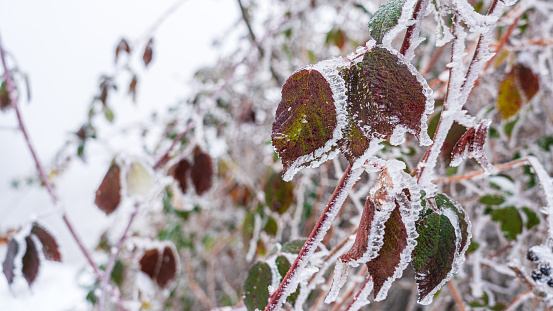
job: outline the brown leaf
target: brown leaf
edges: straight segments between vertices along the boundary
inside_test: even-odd
[[[464,159],[473,158],[482,166],[482,168],[488,172],[492,172],[494,168],[488,160],[484,151],[484,146],[486,139],[489,126],[491,122],[490,120],[484,119],[475,127],[468,129],[461,137],[453,149],[451,156],[452,158],[450,165],[454,167],[458,166]]]
[[[36,222],[32,225],[31,234],[35,235],[38,238],[42,245],[42,249],[45,257],[48,260],[61,262],[61,254],[59,250],[59,246],[52,234],[39,224]]]
[[[3,273],[5,276],[9,285],[13,284],[14,276],[14,270],[15,266],[14,261],[16,256],[19,249],[19,245],[18,245],[17,241],[12,238],[9,242],[8,247],[6,254],[6,256],[2,265],[3,269]]]
[[[25,238],[26,246],[26,251],[22,259],[23,266],[22,267],[22,271],[23,275],[27,281],[30,287],[37,277],[39,268],[40,262],[37,249],[35,244],[30,235]]]
[[[367,198],[362,214],[356,237],[354,243],[349,251],[339,258],[344,262],[348,262],[352,260],[357,260],[361,258],[365,253],[367,249],[368,239],[371,229],[371,225],[375,215],[375,206],[371,199]]]
[[[121,191],[120,170],[119,166],[114,161],[111,165],[109,169],[96,192],[95,203],[102,211],[108,215],[115,211],[121,200]]]
[[[171,174],[173,177],[178,183],[180,188],[183,193],[186,193],[188,186],[188,173],[190,169],[190,163],[185,159],[183,159],[180,161],[175,165],[169,169]]]
[[[133,75],[133,77],[129,85],[129,89],[128,93],[132,95],[132,98],[133,102],[136,102],[136,94],[137,80],[137,76],[135,75]]]
[[[190,170],[191,178],[195,189],[197,194],[201,195],[205,192],[211,188],[214,171],[211,157],[206,153],[199,151],[197,151],[194,158],[194,162]]]
[[[179,262],[178,255],[175,249],[169,245],[165,245],[163,248],[163,253],[160,253],[160,249],[155,248],[145,251],[145,252],[140,261],[141,270],[145,273],[162,288],[166,288],[170,283],[176,279]]]
[[[151,38],[148,42],[145,48],[143,56],[143,59],[145,66],[148,66],[152,59],[153,55],[153,38]]]
[[[123,38],[122,38],[117,47],[115,53],[115,63],[119,62],[118,61],[119,56],[122,51],[124,51],[128,54],[131,52],[130,47],[128,44],[128,42]]]

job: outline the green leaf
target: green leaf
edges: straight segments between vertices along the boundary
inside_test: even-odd
[[[294,200],[294,186],[291,182],[287,182],[282,179],[276,172],[271,172],[266,185],[265,190],[265,199],[266,203],[272,210],[281,214],[285,213],[291,206]]]
[[[242,226],[242,237],[243,241],[247,248],[249,241],[253,238],[253,234],[255,229],[255,213],[250,211],[245,215],[244,220]]]
[[[299,253],[301,250],[306,241],[305,239],[300,239],[296,240],[290,241],[284,244],[281,249],[281,252],[296,254],[300,254]]]
[[[344,131],[344,138],[339,142],[342,151],[351,163],[362,157],[372,141],[380,142],[387,139],[394,145],[401,143],[403,138],[402,133],[409,132],[428,144],[430,140],[426,132],[427,109],[427,102],[431,103],[432,99],[426,97],[428,87],[418,72],[404,60],[402,56],[383,47],[377,46],[365,54],[363,61],[344,69],[340,73],[346,82],[347,98],[346,112],[349,121]]]
[[[480,244],[476,241],[472,239],[471,240],[470,245],[466,252],[468,254],[475,252],[480,246]]]
[[[450,278],[450,272],[453,268],[452,264],[455,258],[456,248],[456,239],[455,230],[447,216],[436,213],[432,213],[418,223],[418,234],[417,245],[413,252],[413,259],[412,263],[416,273],[415,277],[418,285],[419,303],[424,304],[431,303],[434,293],[442,287],[446,280]]]
[[[515,206],[509,206],[503,208],[493,209],[491,212],[492,220],[496,222],[500,223],[500,227],[506,239],[511,241],[516,240],[516,236],[522,232],[523,222],[521,216]]]
[[[503,130],[507,137],[510,138],[511,138],[512,132],[514,128],[520,117],[518,115],[516,118],[512,120],[505,123],[503,127]]]
[[[471,225],[467,215],[459,203],[456,202],[445,194],[436,194],[435,201],[440,213],[434,212],[428,209],[424,218],[417,223],[417,231],[419,235],[416,246],[413,252],[413,257],[412,264],[415,269],[419,295],[419,303],[424,305],[431,303],[434,295],[458,270],[464,259],[465,253],[469,246],[471,235]]]
[[[106,105],[105,107],[104,105],[104,115],[107,121],[110,121],[108,122],[112,123],[114,119],[114,114],[112,110]]]
[[[526,220],[526,228],[529,230],[535,226],[539,225],[540,221],[540,219],[539,217],[534,211],[527,207],[523,207],[521,208],[522,212],[526,215],[527,222]]]
[[[298,71],[288,78],[282,89],[282,99],[277,108],[275,120],[272,127],[272,143],[282,160],[284,168],[283,176],[284,180],[291,180],[297,171],[304,167],[316,167],[336,155],[336,140],[341,137],[341,131],[338,125],[339,103],[335,102],[335,97],[339,96],[342,91],[330,85],[329,80],[341,80],[337,73],[321,72],[311,66]]]
[[[271,216],[269,216],[265,225],[263,228],[263,232],[264,231],[271,236],[276,236],[278,229],[278,225],[275,218]]]
[[[543,137],[539,139],[538,139],[537,143],[539,147],[543,150],[548,152],[549,151],[551,146],[553,146],[553,136],[546,136],[548,137]]]
[[[488,205],[500,205],[504,203],[505,201],[505,197],[501,195],[483,195],[479,200],[480,203]]]
[[[263,262],[259,262],[251,268],[245,281],[244,289],[245,293],[244,303],[249,311],[252,311],[256,309],[263,310],[268,303],[269,295],[268,285],[271,285],[272,277],[271,270],[268,264]]]
[[[290,263],[286,257],[281,255],[276,258],[275,262],[279,273],[281,277],[281,280],[285,276],[291,267]],[[286,301],[291,304],[294,305],[295,301],[296,301],[299,294],[300,288],[298,287],[295,292],[288,296]]]
[[[383,39],[387,32],[397,25],[399,18],[401,17],[402,9],[404,2],[403,0],[390,0],[379,7],[372,18],[369,23],[369,32],[372,37],[376,40],[378,44],[381,44]]]

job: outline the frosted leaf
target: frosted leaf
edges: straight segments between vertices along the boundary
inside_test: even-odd
[[[394,27],[398,24],[398,20],[401,16],[402,10],[402,6],[405,1],[403,0],[389,0],[389,1],[381,5],[378,9],[374,14],[369,23],[369,32],[371,36],[375,39],[378,44],[382,43],[384,36]]]
[[[329,304],[335,301],[338,295],[340,290],[343,286],[347,280],[348,270],[349,266],[340,259],[338,259],[335,266],[333,279],[331,287],[325,299],[325,303]]]
[[[396,51],[378,45],[364,55],[363,61],[345,68],[340,73],[346,82],[347,94],[346,112],[348,117],[348,123],[344,131],[344,138],[339,142],[342,152],[351,163],[361,158],[367,159],[366,151],[373,141],[379,142],[387,140],[397,143],[403,143],[403,133],[408,132],[418,137],[421,143],[427,145],[431,143],[427,133],[427,124],[428,114],[433,112],[434,103],[431,90],[422,76],[403,56]]]
[[[341,59],[330,59],[317,64],[308,66],[298,71],[288,78],[282,89],[282,99],[277,109],[272,131],[272,142],[283,162],[284,170],[283,179],[289,181],[302,167],[317,167],[322,163],[335,157],[338,152],[337,141],[342,138],[342,129],[346,123],[344,110],[345,102],[345,84],[335,68],[349,63]]]
[[[153,183],[152,172],[144,166],[141,162],[135,161],[130,164],[128,170],[126,177],[126,181],[127,191],[128,195],[136,199],[138,199],[146,197],[153,187]]]
[[[437,194],[436,200],[440,213],[427,210],[425,217],[417,224],[417,229],[419,236],[417,240],[417,245],[414,250],[412,264],[415,270],[419,296],[419,303],[425,305],[430,304],[435,293],[448,281],[452,278],[464,261],[464,255],[470,243],[471,233],[470,234],[471,226],[466,213],[459,204],[447,196],[442,194]]]
[[[397,21],[396,25],[392,28],[388,30],[383,39],[382,42],[384,46],[390,47],[393,40],[399,33],[414,23],[414,20],[412,19],[414,10],[417,0],[406,0],[403,4],[401,11],[401,15]]]
[[[496,169],[488,160],[484,150],[484,146],[489,126],[491,124],[491,120],[487,119],[483,119],[478,126],[468,129],[459,139],[452,152],[452,159],[450,165],[454,167],[458,166],[465,158],[473,158],[478,161],[481,166],[488,175],[493,173]]]

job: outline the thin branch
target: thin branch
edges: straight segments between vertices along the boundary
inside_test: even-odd
[[[322,240],[331,226],[331,224],[346,198],[350,190],[359,178],[363,170],[361,169],[352,170],[350,165],[349,165],[337,186],[326,207],[299,254],[281,283],[277,290],[271,295],[269,303],[264,311],[274,311],[279,310],[297,281],[297,277],[301,274],[318,245]]]
[[[484,174],[485,172],[482,170],[462,175],[435,179],[434,182],[437,183],[448,183],[456,181],[464,180],[468,180]],[[497,170],[499,171],[508,169],[513,168],[528,161],[528,158],[521,158],[516,160],[502,164],[494,165]]]
[[[510,311],[514,310],[523,302],[533,296],[533,294],[531,290],[527,290],[527,291],[517,296],[504,310],[506,311]]]
[[[344,311],[349,311],[354,305],[354,304],[359,298],[363,293],[365,290],[366,286],[368,286],[371,280],[371,275],[368,275],[368,276],[362,286],[356,294],[350,303],[346,308]]]
[[[105,302],[105,296],[107,292],[107,288],[111,277],[111,274],[115,265],[117,257],[122,247],[125,240],[127,239],[130,228],[138,212],[139,208],[139,204],[135,203],[134,209],[130,216],[129,220],[116,246],[112,251],[101,282],[101,296],[99,302],[99,306],[98,310],[104,310]]]
[[[465,310],[462,299],[461,298],[457,290],[455,285],[452,280],[451,280],[447,282],[448,284],[448,286],[457,305],[460,311],[465,311]]]
[[[413,14],[413,20],[415,20],[415,23],[407,28],[406,34],[400,51],[401,54],[407,56],[408,52],[413,52],[409,50],[411,50],[413,42],[419,37],[419,35],[422,19],[423,17],[429,2],[429,0],[418,0],[415,7]]]

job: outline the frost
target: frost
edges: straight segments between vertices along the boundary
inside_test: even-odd
[[[330,303],[335,301],[338,295],[340,290],[343,286],[347,280],[348,270],[348,264],[343,262],[339,257],[334,268],[334,275],[332,283],[331,288],[325,299],[325,303],[329,304]]]
[[[486,31],[492,27],[498,20],[498,16],[490,15],[492,16],[480,14],[474,10],[473,6],[465,0],[452,0],[452,2],[455,12],[460,16],[471,31],[480,32]]]
[[[551,215],[547,217],[548,223],[549,240],[553,242],[553,217],[551,217],[553,214],[553,183],[550,176],[537,159],[533,156],[528,156],[528,161],[533,168],[539,180],[541,186],[544,192],[547,204],[547,215]]]
[[[347,310],[352,311],[356,311],[363,307],[371,302],[368,300],[368,296],[369,296],[373,288],[373,284],[372,280],[367,280],[364,284],[359,293],[354,298],[354,300]]]

